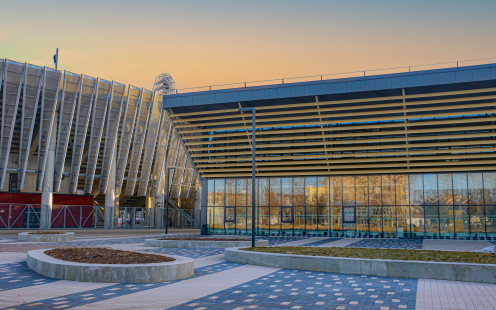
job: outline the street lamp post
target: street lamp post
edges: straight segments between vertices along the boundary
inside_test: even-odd
[[[169,179],[170,170],[175,169],[175,167],[172,167],[167,169],[167,180],[166,184],[167,188],[166,203],[166,215],[165,232],[166,236],[168,233],[168,221],[169,217],[168,210],[169,202],[168,204],[169,196],[169,183],[170,177]]]
[[[255,153],[256,131],[256,117],[255,110],[254,106],[249,108],[239,108],[239,111],[250,111],[252,115],[252,247],[255,247],[255,227],[256,229],[255,220],[256,215],[255,208],[256,203],[255,200],[255,177],[256,173],[255,168]]]

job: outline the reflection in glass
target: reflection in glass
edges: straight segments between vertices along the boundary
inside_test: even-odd
[[[215,207],[214,214],[214,227],[215,231],[220,233],[224,233],[224,220],[225,216],[224,207]]]
[[[443,236],[454,237],[455,227],[454,217],[453,206],[450,205],[446,206],[440,205],[439,208],[440,226],[440,230],[441,236]],[[440,188],[440,194],[441,192],[441,186]]]
[[[368,207],[364,206],[357,206],[356,209],[356,228],[358,232],[367,232],[368,230]],[[357,199],[357,205],[358,203],[358,197]],[[357,191],[357,196],[358,194],[358,189]],[[358,179],[357,182],[358,184]]]
[[[292,178],[282,178],[282,206],[292,206],[293,204],[293,198],[292,187],[293,185]]]
[[[412,236],[415,237],[421,237],[425,236],[425,223],[424,210],[424,206],[411,206],[410,211],[411,209],[411,228]],[[409,178],[410,184],[410,188],[411,190],[412,183],[412,179],[411,177]],[[412,197],[412,192],[410,189],[410,197]],[[413,199],[418,199],[415,201],[419,201],[417,195],[417,197]],[[418,189],[416,189],[416,194],[418,194]],[[414,181],[418,181],[418,179],[414,179]]]
[[[247,226],[246,221],[246,207],[236,207],[236,229],[239,230],[246,231]]]
[[[270,207],[270,230],[273,231],[277,231],[281,230],[281,219],[282,215],[281,214],[281,207],[279,206],[277,207]]]
[[[318,196],[317,198],[318,202],[318,206],[329,206],[329,177],[319,177],[318,180]]]
[[[395,176],[396,196],[396,205],[408,205],[409,203],[409,195],[408,176],[406,175],[397,175]]]
[[[214,208],[212,207],[208,207],[207,210],[207,224],[209,228],[213,228],[214,226]]]
[[[383,205],[394,205],[395,203],[395,187],[394,176],[392,175],[383,175],[382,178],[382,197]]]
[[[306,230],[317,230],[317,207],[316,209],[317,203],[317,178],[313,177],[306,177],[305,180],[305,203],[306,209],[305,207],[306,219]]]
[[[342,223],[342,206],[331,206],[330,211],[331,209],[331,229],[332,231],[336,231],[338,232],[343,230]]]
[[[425,205],[438,205],[438,198],[437,183],[438,183],[436,174],[425,174],[424,176],[423,174],[424,186],[424,195]]]
[[[397,206],[396,208],[397,226],[396,236],[400,238],[406,238],[411,237],[410,222],[410,207],[408,206]],[[398,190],[398,185],[397,188]]]
[[[246,179],[237,179],[236,182],[236,206],[246,206],[246,198],[247,192],[246,183],[247,185]]]
[[[313,177],[309,177],[305,178],[305,206],[310,207],[318,206],[317,205],[317,178]]]
[[[214,206],[214,196],[215,190],[214,183],[214,179],[209,179],[208,182],[208,187],[207,202],[207,206]]]
[[[450,174],[439,174],[438,177],[438,182],[439,204],[441,205],[453,205],[453,190],[452,175]]]
[[[496,237],[496,206],[493,205],[491,206],[486,205],[485,209],[486,215],[486,229],[488,237]]]
[[[425,214],[425,228],[426,236],[429,237],[436,235],[439,235],[439,208],[436,204],[436,206],[426,205],[424,210]],[[427,195],[426,197],[426,202],[427,200]]]
[[[382,180],[381,176],[369,176],[368,180],[369,182],[369,205],[382,205],[382,199],[381,186]]]
[[[368,205],[368,180],[367,176],[357,176],[356,179],[356,205],[359,206],[363,206]]]
[[[304,199],[305,195],[304,180],[306,180],[302,177],[297,177],[293,179],[293,194],[294,192],[293,201],[293,205],[298,207],[302,207],[306,204],[305,203]]]
[[[330,195],[330,205],[338,206],[342,205],[343,192],[342,191],[342,177],[330,177],[330,189],[329,187]]]
[[[454,204],[459,205],[467,205],[468,203],[468,195],[467,174],[465,173],[456,173],[452,175],[453,177],[453,186]]]
[[[370,218],[369,221],[370,231],[370,235],[374,237],[377,236],[381,236],[382,232],[382,226],[383,214],[382,206],[369,206],[369,214]]]
[[[484,189],[485,203],[487,205],[496,205],[496,173],[492,172],[490,173],[483,173]]]
[[[469,173],[468,176],[469,201],[470,206],[471,205],[482,205],[484,204],[482,179],[482,173]]]
[[[318,210],[318,230],[321,231],[329,231],[331,227],[330,226],[330,207],[326,206],[319,206],[317,212]]]
[[[390,206],[384,206],[383,209],[383,230],[385,234],[385,236],[389,236],[388,237],[392,236],[392,233],[396,233],[396,225],[397,227],[396,218],[396,207]]]
[[[347,176],[343,177],[343,205],[350,206],[355,206],[355,198],[356,200],[355,191],[355,177],[351,176]]]
[[[236,179],[226,179],[226,206],[235,206],[235,193],[236,183]]]
[[[423,186],[423,180],[422,175],[410,175],[409,178],[410,201],[411,206],[412,205],[423,205],[424,203]]]
[[[270,206],[273,207],[280,207],[281,205],[281,179],[279,178],[270,178]]]
[[[225,180],[223,179],[215,179],[215,206],[220,207],[226,206],[225,205]]]
[[[251,179],[247,179],[246,185],[247,183],[247,190],[246,201],[248,208],[247,206],[246,211],[247,232],[251,234],[252,228],[252,181]]]
[[[456,205],[454,207],[455,229],[455,234],[456,232],[457,236],[468,237],[470,232],[469,221],[468,207],[465,205],[460,206]]]

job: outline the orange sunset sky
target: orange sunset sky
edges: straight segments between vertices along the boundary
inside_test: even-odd
[[[395,0],[332,1],[316,0],[295,1],[287,0],[252,0],[248,1],[228,0],[175,1],[129,0],[110,1],[106,0],[65,1],[47,0],[0,0],[0,57],[40,65],[53,66],[52,56],[59,47],[59,69],[66,70],[151,89],[155,77],[165,71],[172,75],[178,88],[350,71],[461,60],[496,56],[496,1],[424,0],[409,1]]]

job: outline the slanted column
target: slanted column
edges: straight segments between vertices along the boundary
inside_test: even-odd
[[[57,126],[58,113],[56,113],[55,116],[50,137],[49,147],[47,157],[43,179],[40,216],[40,229],[51,229],[51,219],[53,203],[53,192],[54,178],[55,170],[54,172],[56,152]]]
[[[165,189],[163,186],[159,186],[159,188],[157,188],[157,196],[155,202],[155,228],[160,229],[164,228],[164,205],[165,201],[164,199],[165,195],[164,193]],[[159,180],[159,185],[164,184],[165,180],[165,167],[164,170],[162,174],[162,178],[163,179]]]
[[[115,212],[118,212],[118,208],[115,203],[116,189],[116,150],[113,151],[112,157],[110,161],[110,169],[109,173],[107,190],[105,196],[105,213],[104,218],[105,216],[105,220],[104,229],[112,229],[114,226],[114,220]]]

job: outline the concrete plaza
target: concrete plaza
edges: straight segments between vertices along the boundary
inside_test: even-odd
[[[229,263],[223,260],[223,249],[181,249],[147,248],[143,246],[144,239],[154,236],[163,236],[163,231],[118,231],[78,230],[76,240],[71,242],[43,244],[19,242],[11,233],[0,235],[0,309],[186,309],[190,310],[223,309],[437,309],[496,309],[496,284],[485,284],[462,282],[324,273],[282,269]],[[49,279],[33,272],[25,264],[26,251],[33,249],[67,246],[105,246],[117,249],[133,250],[190,257],[195,259],[195,276],[184,280],[149,284],[111,284],[74,282]],[[267,237],[272,246],[281,245],[367,247],[379,248],[461,250],[466,251],[479,250],[493,245],[494,241],[390,239]],[[190,236],[199,232],[174,230],[175,235]]]

